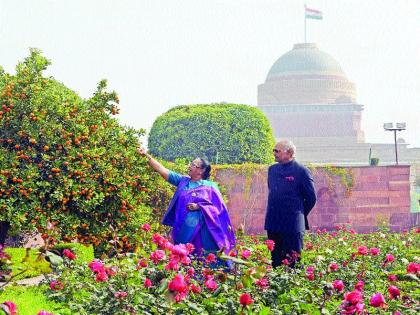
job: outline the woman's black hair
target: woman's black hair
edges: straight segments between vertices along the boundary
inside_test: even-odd
[[[205,181],[206,180],[210,177],[211,167],[210,163],[206,160],[202,158],[199,158],[201,162],[201,167],[204,171],[202,175],[202,177]]]

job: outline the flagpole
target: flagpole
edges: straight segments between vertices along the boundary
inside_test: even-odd
[[[306,3],[304,6],[305,11],[304,9],[304,43],[306,43]]]

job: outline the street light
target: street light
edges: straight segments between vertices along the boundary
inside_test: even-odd
[[[384,123],[384,125],[383,126],[386,131],[393,131],[394,133],[395,154],[396,161],[396,165],[398,165],[398,159],[397,140],[396,135],[397,131],[407,130],[406,129],[406,123],[404,122],[400,123],[396,123],[396,125],[394,128],[393,123]]]

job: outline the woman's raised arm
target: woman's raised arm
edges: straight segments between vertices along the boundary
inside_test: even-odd
[[[149,165],[156,171],[166,180],[168,180],[170,171],[160,163],[156,160],[148,153],[147,153],[145,149],[140,147],[141,148],[137,148],[137,151],[140,155],[145,156],[148,160]]]

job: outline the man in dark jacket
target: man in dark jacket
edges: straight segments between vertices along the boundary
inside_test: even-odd
[[[265,228],[268,238],[275,242],[275,246],[272,252],[272,264],[273,268],[288,262],[293,267],[299,259],[303,244],[304,231],[309,228],[307,220],[307,216],[314,206],[316,202],[316,196],[313,179],[310,172],[307,168],[295,161],[294,156],[296,149],[293,143],[288,140],[284,140],[277,143],[273,151],[274,156],[277,163],[269,167],[268,172],[268,201],[265,222]]]

